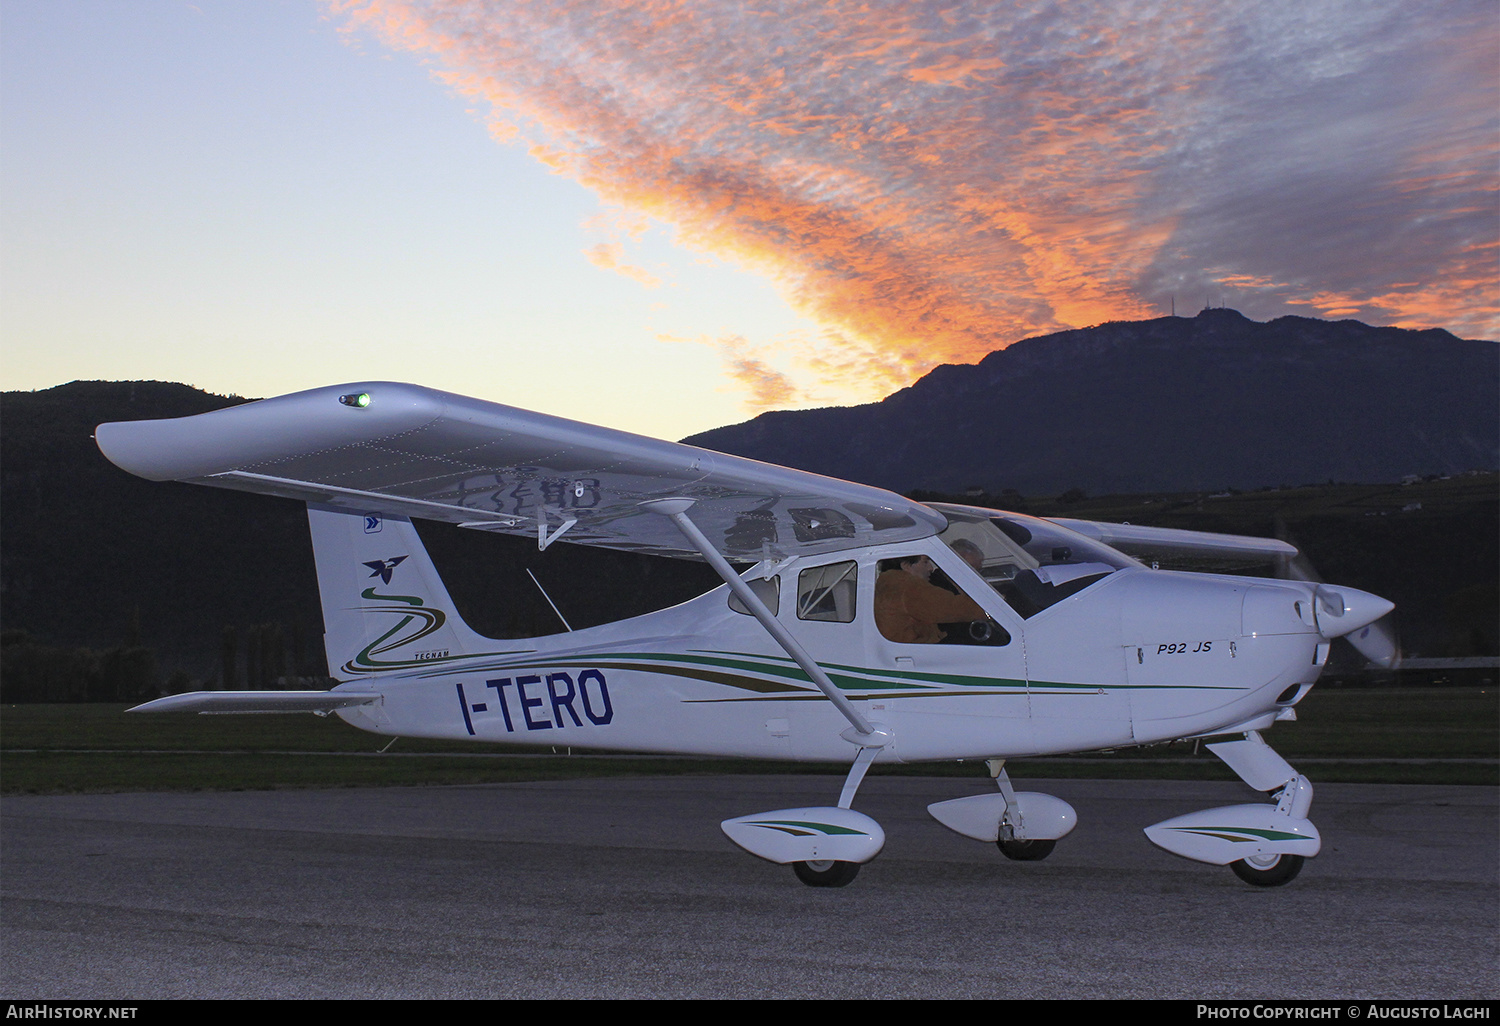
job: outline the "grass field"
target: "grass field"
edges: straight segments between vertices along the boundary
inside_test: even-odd
[[[845,766],[586,753],[550,748],[502,748],[490,745],[386,738],[358,731],[339,720],[305,715],[123,716],[123,705],[10,705],[0,711],[0,792],[9,794],[170,790],[222,790],[485,783],[631,774],[776,773],[845,772]],[[1268,737],[1274,747],[1314,781],[1500,784],[1500,705],[1495,688],[1315,688],[1298,707],[1299,721],[1278,724]],[[1112,777],[1186,779],[1235,779],[1219,760],[1190,742],[1059,759],[1019,760],[1008,765],[1013,777]],[[985,776],[982,762],[876,767],[874,773]]]

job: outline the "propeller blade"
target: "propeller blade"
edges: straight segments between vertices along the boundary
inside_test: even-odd
[[[1341,635],[1348,642],[1372,664],[1387,669],[1395,668],[1400,663],[1401,653],[1393,616],[1387,613],[1375,620]],[[1275,563],[1275,574],[1278,579],[1300,581],[1315,584],[1319,612],[1333,614],[1327,619],[1336,624],[1335,618],[1344,614],[1344,594],[1337,589],[1324,586],[1321,577],[1308,559],[1299,552],[1296,556],[1278,558]],[[1278,537],[1287,542],[1284,529],[1279,526]],[[1363,598],[1376,598],[1366,594],[1344,589]]]
[[[1388,669],[1398,667],[1401,657],[1400,645],[1395,630],[1393,617],[1389,615],[1343,637],[1373,664]]]
[[[1275,575],[1278,579],[1300,581],[1314,583],[1321,583],[1322,579],[1308,559],[1300,553],[1294,556],[1278,558],[1275,562]]]

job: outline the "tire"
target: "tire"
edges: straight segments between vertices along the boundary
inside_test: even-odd
[[[1037,840],[997,840],[996,844],[1002,854],[1009,859],[1017,861],[1039,861],[1051,854],[1055,847],[1057,841],[1049,839],[1039,839]]]
[[[823,861],[801,861],[793,863],[793,869],[798,879],[806,885],[814,887],[843,887],[852,882],[858,874],[861,865],[851,862],[827,860]]]
[[[1299,874],[1305,860],[1303,856],[1287,854],[1260,856],[1231,863],[1231,868],[1240,879],[1251,885],[1261,887],[1272,887],[1286,885]]]

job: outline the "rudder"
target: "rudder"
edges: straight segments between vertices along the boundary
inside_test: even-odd
[[[407,517],[372,513],[362,514],[308,503],[308,514],[324,619],[326,650],[331,674],[341,680],[417,668],[484,651],[491,643],[470,629],[457,614],[450,597],[415,528]]]

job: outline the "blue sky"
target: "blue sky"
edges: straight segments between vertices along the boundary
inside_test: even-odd
[[[33,390],[77,379],[177,379],[214,392],[266,396],[358,378],[404,380],[673,439],[745,417],[742,390],[725,378],[714,349],[683,340],[729,332],[775,334],[803,325],[764,279],[674,247],[664,226],[647,234],[645,259],[669,281],[655,290],[591,263],[584,252],[600,243],[598,197],[514,147],[495,142],[469,103],[434,81],[417,59],[346,38],[318,5],[290,0],[268,3],[6,1],[0,23],[4,293],[0,387]]]
[[[399,379],[670,439],[744,418],[762,409],[872,401],[944,362],[968,361],[1031,334],[1226,303],[1261,321],[1290,313],[1496,336],[1500,105],[1497,10],[1488,0],[1372,0],[1063,4],[1043,0],[735,3],[718,0],[234,0],[5,0],[0,15],[0,388],[39,389],[77,378],[180,380],[219,393],[265,396],[348,380]]]

